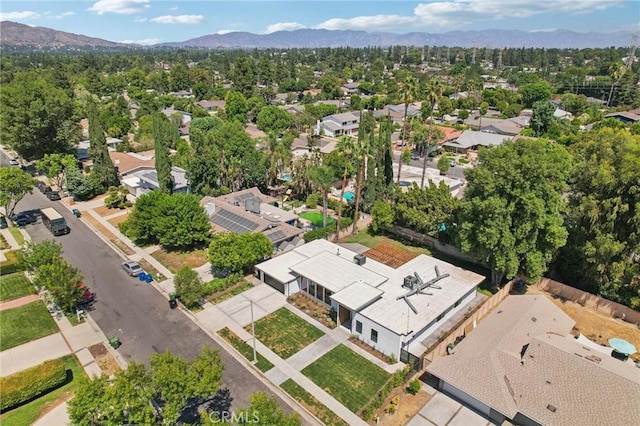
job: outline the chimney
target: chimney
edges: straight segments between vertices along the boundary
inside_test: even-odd
[[[363,254],[356,254],[354,257],[353,261],[358,265],[364,265],[366,262],[366,256]]]

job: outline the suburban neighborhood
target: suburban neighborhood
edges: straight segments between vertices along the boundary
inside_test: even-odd
[[[367,46],[321,44],[334,30],[307,29],[318,39],[315,47],[252,45],[272,34],[251,35],[231,46],[209,46],[206,37],[184,44],[150,46],[116,42],[3,20],[0,114],[0,421],[9,425],[181,424],[338,425],[640,425],[640,192],[640,63],[636,56],[637,36],[608,47],[573,48],[419,44]],[[300,28],[272,33],[305,41]],[[143,13],[135,4],[123,14]],[[136,15],[141,27],[154,21]]]

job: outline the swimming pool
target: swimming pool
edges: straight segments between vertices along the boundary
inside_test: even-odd
[[[343,196],[344,199],[349,203],[351,203],[355,201],[356,195],[354,192],[345,192]]]
[[[281,180],[286,181],[291,181],[292,177],[291,174],[287,173],[288,174],[284,174],[281,176]]]

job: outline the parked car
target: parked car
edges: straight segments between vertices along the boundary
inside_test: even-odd
[[[12,216],[12,220],[16,225],[20,226],[24,226],[28,224],[35,223],[39,216],[39,211],[35,210],[29,210],[27,211],[23,211],[16,214]]]
[[[95,300],[95,293],[93,292],[82,282],[81,284],[80,282],[80,288],[84,290],[84,291],[77,303],[78,306],[85,305],[83,306],[91,305]]]
[[[38,188],[42,193],[46,194],[52,192],[52,188],[49,186],[43,183],[43,184],[38,186]]]
[[[51,191],[53,192],[49,192],[46,194],[48,199],[49,198],[52,201],[62,200],[61,199],[59,192],[55,192]]]
[[[125,272],[129,275],[133,277],[136,277],[142,273],[143,271],[142,267],[140,266],[138,262],[134,261],[128,261],[123,263],[122,262],[122,267]]]
[[[5,229],[9,226],[8,225],[6,218],[4,216],[0,216],[0,229]]]
[[[19,165],[19,163],[17,159],[10,159],[9,161],[10,165]]]
[[[451,159],[449,165],[450,163],[450,167],[452,167],[456,166],[456,161],[455,159]]]

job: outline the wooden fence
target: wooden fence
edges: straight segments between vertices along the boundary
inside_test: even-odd
[[[539,288],[548,292],[561,298],[575,302],[583,306],[616,319],[622,319],[629,323],[635,324],[640,327],[640,312],[634,310],[628,307],[601,297],[544,277],[538,285]]]

